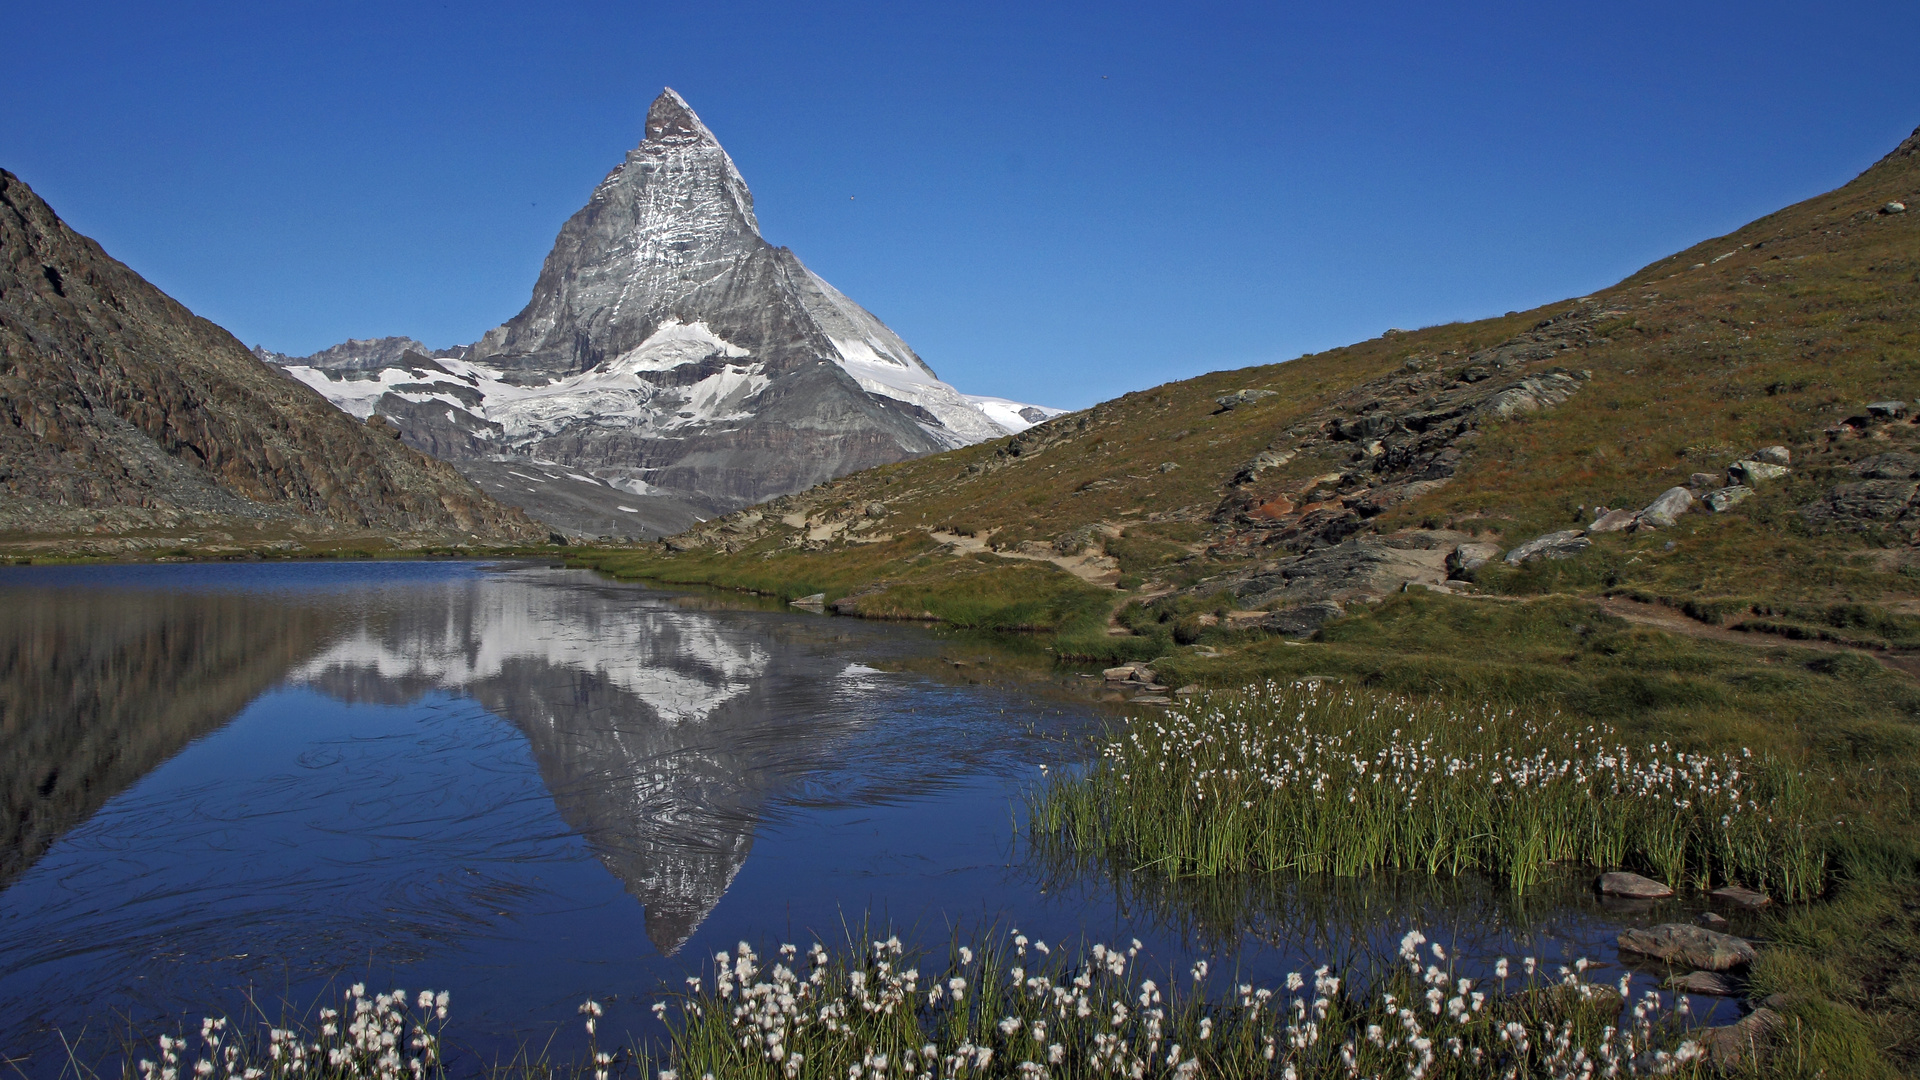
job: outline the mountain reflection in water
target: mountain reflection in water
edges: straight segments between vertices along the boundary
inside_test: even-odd
[[[757,816],[771,791],[789,774],[819,763],[837,735],[858,722],[834,702],[871,669],[808,649],[771,649],[710,616],[636,601],[631,590],[579,588],[520,576],[448,592],[443,603],[367,614],[289,676],[348,703],[409,704],[436,690],[473,699],[523,731],[563,820],[591,844],[601,861],[645,907],[647,935],[664,954],[677,951],[722,896],[747,857]]]

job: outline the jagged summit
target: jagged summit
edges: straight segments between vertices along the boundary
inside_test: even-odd
[[[1045,418],[1050,411],[995,399],[973,401],[946,384],[892,329],[761,234],[750,191],[730,156],[682,97],[667,88],[650,105],[644,137],[561,228],[524,310],[468,348],[427,355],[408,339],[385,339],[279,363],[351,412],[393,418],[410,443],[455,461],[490,491],[571,532],[633,535],[677,531],[699,517],[801,489],[845,473],[998,437]],[[549,484],[564,473],[577,486],[571,496],[604,504],[591,514],[551,504]]]

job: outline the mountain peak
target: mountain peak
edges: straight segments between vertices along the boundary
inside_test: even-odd
[[[645,139],[650,142],[673,138],[691,137],[717,145],[717,140],[694,111],[676,91],[668,87],[654,100],[649,109],[645,129]]]

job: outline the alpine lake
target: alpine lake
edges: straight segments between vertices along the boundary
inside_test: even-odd
[[[1025,800],[1046,769],[1080,768],[1124,706],[1100,700],[1099,683],[1017,643],[832,617],[732,596],[665,592],[537,563],[414,561],[26,567],[0,569],[0,746],[6,807],[0,853],[0,1053],[21,1076],[59,1076],[73,1062],[105,1063],[126,1044],[224,1015],[242,1022],[308,1017],[353,983],[450,993],[449,1066],[472,1072],[527,1050],[571,1060],[585,1047],[576,1009],[589,997],[606,1006],[601,1039],[641,1045],[665,1034],[649,1006],[738,944],[844,946],[894,934],[923,954],[1012,929],[1070,951],[1139,940],[1142,968],[1180,977],[1203,958],[1219,980],[1278,982],[1293,971],[1390,963],[1399,937],[1415,928],[1468,964],[1523,956],[1615,966],[1620,929],[1689,917],[1682,905],[1602,901],[1585,872],[1523,894],[1479,878],[1185,880],[1067,862],[1028,843]],[[1732,1012],[1732,1003],[1699,999],[1697,1013]]]

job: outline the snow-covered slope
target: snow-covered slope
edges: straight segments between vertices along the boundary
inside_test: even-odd
[[[472,346],[430,354],[409,338],[355,340],[303,359],[258,352],[356,416],[380,414],[398,425],[406,441],[463,466],[493,494],[569,531],[594,533],[572,509],[562,512],[525,496],[498,466],[518,460],[558,467],[575,483],[600,484],[647,509],[609,502],[599,521],[638,525],[638,535],[666,531],[671,523],[798,490],[850,471],[1000,437],[1059,411],[962,393],[946,383],[881,321],[761,235],[750,192],[730,157],[684,101],[669,88],[651,105],[645,139],[605,178],[557,237],[526,309]]]

